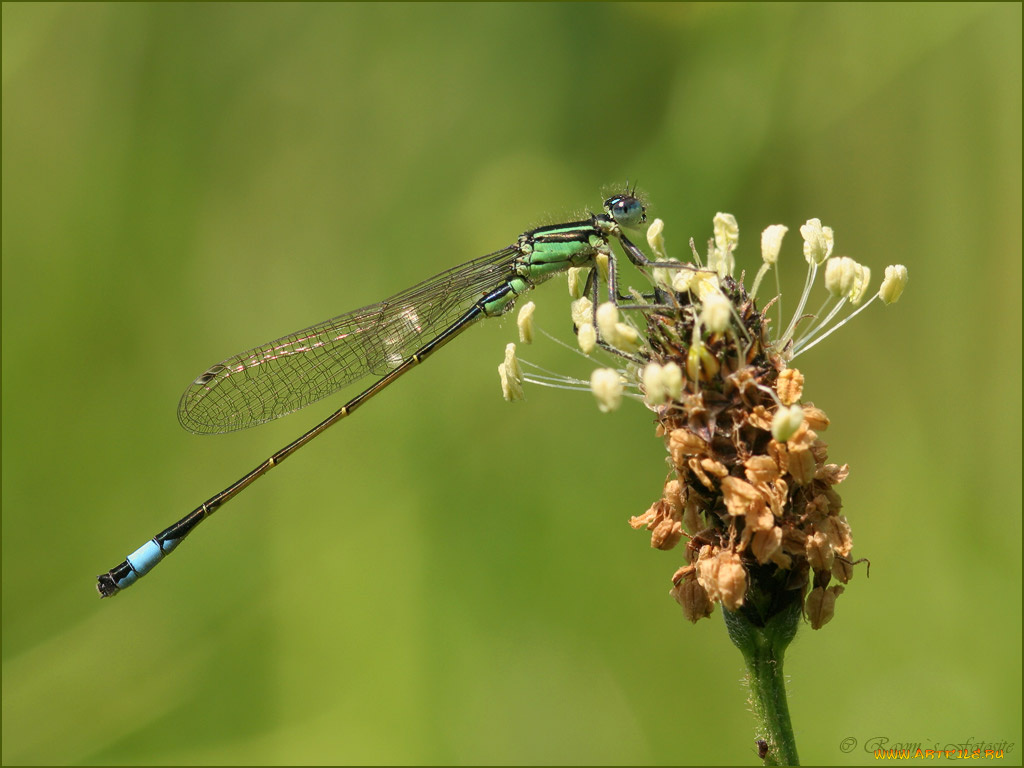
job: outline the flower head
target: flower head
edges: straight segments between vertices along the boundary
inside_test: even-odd
[[[804,400],[804,375],[790,363],[879,298],[889,305],[898,299],[908,279],[905,266],[887,267],[882,287],[866,304],[871,270],[848,257],[833,257],[834,231],[813,218],[800,228],[808,271],[805,286],[789,324],[775,323],[768,310],[757,307],[756,293],[763,277],[778,262],[786,226],[773,224],[762,232],[762,265],[750,291],[733,274],[739,229],[734,216],[719,213],[715,219],[705,267],[674,261],[666,254],[663,221],[653,221],[647,239],[658,265],[649,271],[654,293],[631,292],[639,303],[623,309],[613,298],[597,307],[586,297],[577,297],[572,309],[580,345],[590,354],[599,338],[605,350],[626,363],[622,367],[596,369],[589,384],[603,412],[616,410],[629,390],[636,390],[657,417],[657,433],[665,442],[672,472],[652,505],[629,521],[633,528],[649,531],[652,548],[668,551],[685,541],[684,564],[673,574],[671,593],[692,622],[709,615],[717,603],[754,621],[767,621],[775,609],[797,596],[813,628],[819,628],[833,618],[836,600],[853,574],[852,536],[836,486],[847,477],[849,467],[829,462],[827,445],[819,436],[830,424],[823,410]],[[816,314],[804,310],[820,270],[827,294]]]

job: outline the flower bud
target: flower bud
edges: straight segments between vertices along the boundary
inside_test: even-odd
[[[782,443],[787,441],[797,432],[804,420],[804,415],[802,407],[794,404],[788,407],[783,406],[778,408],[772,420],[772,434],[776,441]]]
[[[688,377],[693,381],[699,380],[710,381],[715,377],[720,369],[719,361],[707,348],[702,342],[691,346],[687,353],[686,370]]]

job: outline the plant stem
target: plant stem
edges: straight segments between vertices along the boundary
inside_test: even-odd
[[[783,665],[785,649],[794,637],[800,614],[800,601],[795,600],[762,624],[753,616],[754,612],[741,609],[736,612],[723,611],[730,638],[743,654],[747,669],[751,705],[758,721],[757,738],[768,742],[768,752],[764,759],[765,766],[798,765],[799,761],[787,703]]]

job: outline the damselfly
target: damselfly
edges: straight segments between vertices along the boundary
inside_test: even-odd
[[[608,296],[618,297],[612,241],[617,241],[629,260],[640,267],[680,267],[679,263],[652,262],[626,235],[624,229],[636,229],[646,221],[645,205],[631,191],[606,199],[603,212],[582,220],[542,227],[524,232],[513,244],[439,274],[384,301],[358,309],[230,357],[205,371],[184,392],[177,413],[184,428],[199,434],[220,433],[247,428],[278,418],[319,400],[370,374],[381,378],[322,421],[129,555],[123,562],[98,577],[97,588],[102,598],[114,595],[150,571],[203,520],[305,444],[348,415],[479,320],[509,312],[518,297],[545,280],[572,267],[591,267],[588,287],[597,296],[596,260],[601,254],[609,259]]]

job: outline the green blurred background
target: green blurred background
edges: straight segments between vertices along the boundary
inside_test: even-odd
[[[739,653],[729,643],[720,616],[689,626],[667,591],[683,551],[657,552],[625,523],[658,496],[666,454],[639,404],[603,416],[588,395],[530,388],[527,404],[505,404],[494,372],[515,322],[481,325],[230,505],[142,585],[101,604],[93,577],[336,407],[340,397],[257,430],[200,439],[181,430],[174,415],[178,396],[198,373],[224,356],[382,297],[512,240],[520,231],[598,206],[604,185],[639,179],[677,257],[708,238],[716,210],[738,216],[741,266],[756,270],[760,229],[778,221],[792,228],[783,252],[784,288],[797,289],[804,277],[797,227],[812,216],[835,228],[838,251],[871,265],[907,264],[911,283],[899,305],[874,308],[797,362],[808,378],[806,395],[831,415],[830,456],[853,470],[840,491],[870,578],[860,570],[824,631],[801,630],[786,663],[800,754],[806,762],[864,764],[871,738],[925,746],[1009,742],[1021,760],[1021,5],[32,5],[3,5],[3,759],[5,763],[757,763]],[[568,338],[564,286],[539,289],[540,323]],[[524,356],[558,371],[580,373],[579,362],[551,343],[539,343]]]

